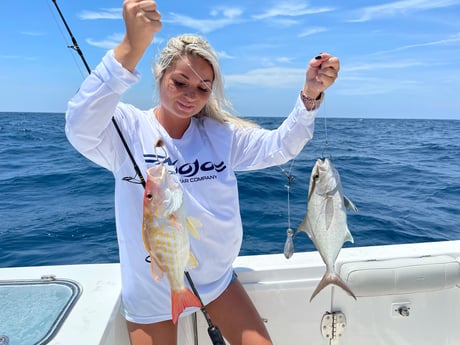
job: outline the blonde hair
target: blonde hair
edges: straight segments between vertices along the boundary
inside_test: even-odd
[[[171,66],[179,59],[189,55],[203,58],[211,65],[214,75],[214,79],[212,85],[212,92],[206,104],[200,112],[195,115],[195,117],[209,117],[221,123],[230,122],[243,126],[248,126],[252,127],[257,126],[252,122],[239,118],[231,113],[229,109],[233,110],[232,106],[225,96],[223,79],[220,70],[217,55],[208,42],[200,36],[191,34],[183,34],[170,39],[165,47],[160,53],[158,58],[153,68],[153,71],[158,89],[167,68]]]

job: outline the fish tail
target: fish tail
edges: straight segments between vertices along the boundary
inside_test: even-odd
[[[188,307],[196,307],[201,308],[201,302],[193,292],[186,288],[179,290],[171,291],[172,315],[172,319],[174,324],[176,324],[179,317],[182,312]]]
[[[310,303],[313,299],[322,289],[331,284],[333,284],[340,287],[356,300],[356,296],[354,294],[345,282],[334,272],[327,271],[316,288],[312,294],[310,301]]]

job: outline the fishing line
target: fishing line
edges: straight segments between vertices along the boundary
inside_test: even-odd
[[[279,166],[279,167],[286,177],[287,179],[287,184],[284,186],[287,190],[287,215],[288,227],[286,231],[286,239],[283,252],[286,258],[289,259],[293,254],[294,249],[293,246],[293,239],[294,233],[291,227],[291,209],[290,204],[291,186],[295,178],[291,173],[295,159],[292,159],[290,166],[288,171]]]
[[[325,153],[328,148],[329,144],[328,134],[327,119],[327,114],[325,105],[324,103],[326,102],[323,102],[323,109],[319,111],[323,113],[324,125],[325,140],[324,147],[322,151],[321,156],[322,159],[325,158]]]
[[[210,87],[206,81],[204,81],[200,74],[196,71],[192,65],[185,59],[183,55],[179,55],[179,56],[182,60],[190,69],[196,76],[200,81],[200,82],[204,84],[208,90],[212,92],[212,88]]]
[[[287,178],[287,183],[285,186],[287,190],[287,217],[288,227],[286,231],[286,239],[283,253],[288,260],[293,255],[294,251],[294,247],[293,238],[295,234],[291,227],[291,204],[290,200],[291,194],[291,185],[295,178],[291,173],[295,159],[293,159],[290,166],[288,171],[280,167],[280,168]],[[328,148],[329,143],[328,138],[327,117],[324,103],[323,101],[323,105],[318,112],[323,112],[324,123],[325,141],[324,146],[322,150],[321,156],[322,160],[325,156],[325,153]]]
[[[295,159],[292,159],[290,166],[288,171],[287,171],[280,166],[279,167],[286,177],[287,179],[287,183],[285,186],[288,192],[287,195],[287,203],[288,201],[287,207],[288,223],[288,227],[289,229],[291,224],[290,209],[290,197],[291,185],[295,178],[296,177],[291,174],[292,169]]]
[[[69,44],[69,42],[67,38],[62,29],[61,25],[60,25],[58,20],[49,3],[47,2],[48,7],[52,17],[56,24],[64,42],[66,43],[67,47],[68,48],[72,48],[70,49],[76,50],[76,49],[73,45]],[[83,79],[84,77],[85,79],[85,75],[81,68],[81,64],[78,63],[75,57],[75,55],[69,52],[69,54],[72,58],[76,67],[79,71]]]
[[[210,338],[213,345],[226,345],[222,335],[220,330],[217,326],[212,323],[211,319],[206,310],[205,306],[202,301],[188,272],[184,272],[187,279],[193,291],[201,303],[201,310],[208,324],[208,333]],[[62,13],[56,1],[57,0],[51,0],[54,4],[59,14],[61,19],[65,26],[68,33],[71,38],[73,45],[68,47],[75,50],[79,55],[89,75],[92,72],[85,58]],[[137,175],[139,176],[140,182],[145,189],[146,184],[142,174],[130,150],[114,117],[112,117],[112,123],[113,123],[132,162]]]
[[[56,0],[52,0],[65,27],[71,39],[73,45],[69,45],[68,48],[70,48],[76,51],[80,57],[89,75],[91,72],[91,70],[79,46],[77,41],[73,35],[57,3]]]

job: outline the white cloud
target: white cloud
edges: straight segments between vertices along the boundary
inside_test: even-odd
[[[281,88],[291,88],[295,85],[302,85],[305,77],[305,69],[291,68],[270,67],[268,68],[255,69],[242,74],[225,75],[225,81],[227,86],[239,86],[243,85],[250,86],[256,86],[259,88],[268,88],[272,87]]]
[[[190,28],[199,32],[204,33],[208,33],[239,22],[241,21],[236,17],[226,17],[215,19],[197,19],[186,16],[179,14],[174,13],[170,13],[170,18],[165,19],[161,20],[165,23],[175,24]]]
[[[281,27],[279,26],[285,27],[289,27],[300,24],[300,22],[301,21],[290,18],[282,17],[274,17],[273,19],[272,17],[268,23],[269,24],[273,27]]]
[[[403,69],[407,68],[423,66],[428,65],[422,62],[416,61],[407,60],[407,61],[382,62],[366,63],[359,63],[351,65],[343,66],[341,67],[342,72],[347,72],[368,71],[374,71],[388,69]]]
[[[275,59],[277,62],[282,63],[291,63],[293,60],[293,58],[289,57],[279,57]]]
[[[341,79],[341,87],[336,92],[339,94],[349,96],[358,96],[375,95],[384,94],[406,89],[409,87],[413,87],[418,82],[411,80],[399,80],[396,82],[392,79],[365,77],[345,77]]]
[[[100,48],[106,49],[106,50],[115,48],[121,41],[124,35],[124,33],[117,33],[110,35],[104,39],[100,40],[96,40],[91,38],[86,39],[86,42],[91,45]],[[154,39],[153,43],[156,44],[160,44],[165,40],[159,36],[155,36]]]
[[[40,36],[44,36],[47,34],[43,32],[37,32],[27,31],[25,32],[21,32],[21,34],[28,36],[38,37]]]
[[[291,64],[294,59],[290,57],[264,57],[260,59],[260,64],[265,67],[270,67],[277,66],[281,64]]]
[[[243,10],[239,8],[233,7],[220,7],[213,9],[210,14],[213,16],[217,16],[221,14],[225,17],[230,19],[239,17],[243,14]]]
[[[219,59],[235,59],[235,57],[231,55],[224,51],[217,51],[216,54],[218,55]]]
[[[342,65],[339,78],[341,86],[336,93],[349,96],[356,96],[384,94],[406,89],[420,83],[420,81],[405,79],[401,76],[395,79],[387,70],[395,70],[399,76],[401,70],[405,70],[422,66],[426,66],[429,64],[419,61],[408,60],[404,61],[374,62],[358,63],[351,65]]]
[[[91,45],[94,46],[101,48],[107,49],[112,49],[116,47],[120,42],[125,34],[119,33],[115,33],[102,40],[97,40],[90,38],[86,39],[86,42]]]
[[[401,69],[425,65],[424,63],[413,61],[404,61],[400,62],[386,63],[379,62],[342,66],[340,80],[344,85],[357,83],[348,89],[347,85],[340,93],[357,95],[362,94],[377,94],[395,90],[415,82],[408,80],[404,81],[399,79],[397,83],[392,79],[364,77],[353,75],[352,72],[369,71],[375,71],[387,69]],[[295,85],[302,85],[305,77],[305,68],[266,67],[266,68],[255,69],[241,74],[233,74],[225,75],[225,81],[228,86],[253,86],[271,88],[291,88]],[[288,58],[281,58],[278,61],[290,62]]]
[[[79,19],[84,20],[95,20],[104,19],[119,20],[123,19],[122,12],[122,8],[105,8],[107,9],[102,9],[98,11],[83,11],[78,14]]]
[[[446,46],[452,44],[460,43],[460,33],[456,33],[448,38],[440,40],[422,43],[420,43],[398,47],[390,50],[381,51],[374,54],[375,55],[400,51],[416,48],[422,47],[435,46]]]
[[[360,11],[359,17],[349,21],[356,22],[365,22],[377,18],[393,16],[399,14],[404,14],[419,11],[448,7],[459,4],[460,0],[404,0],[400,1],[392,2],[380,5],[366,7],[361,9]]]
[[[312,27],[314,28],[309,28],[305,29],[297,35],[299,36],[297,37],[304,37],[309,36],[323,32],[327,31],[327,29],[323,27]]]
[[[306,3],[302,3],[292,2],[291,3],[281,2],[271,8],[269,8],[264,12],[258,15],[253,16],[254,19],[264,19],[271,18],[279,16],[284,16],[293,17],[320,13],[329,12],[334,10],[334,8],[328,7],[319,7],[315,8],[313,7],[309,7]]]

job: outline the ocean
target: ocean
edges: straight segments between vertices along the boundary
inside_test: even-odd
[[[348,213],[348,224],[354,238],[354,243],[346,243],[344,247],[350,247],[451,240],[460,240],[460,121],[443,120],[342,118],[319,117],[316,122],[315,137],[294,161],[281,166],[259,171],[238,173],[244,236],[240,255],[282,253],[288,226],[295,230],[305,215],[309,178],[315,160],[324,156],[330,157],[340,174],[345,193],[359,208],[358,213]],[[64,114],[30,113],[0,113],[0,267],[118,262],[118,256],[113,207],[113,175],[87,160],[72,148],[64,135]],[[294,238],[295,252],[312,251],[316,248],[305,234],[301,233]],[[275,128],[284,119],[253,117],[252,120],[267,128]],[[288,213],[288,176],[292,176],[289,191],[290,208]]]

